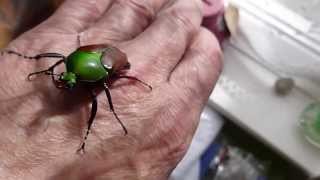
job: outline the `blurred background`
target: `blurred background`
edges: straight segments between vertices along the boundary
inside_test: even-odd
[[[0,48],[4,47],[11,39],[26,31],[30,29],[44,20],[50,16],[55,10],[64,0],[44,0],[35,2],[31,0],[0,0]]]
[[[224,52],[224,68],[221,76],[202,114],[200,124],[187,155],[170,176],[170,180],[304,180],[320,178],[320,105],[319,101],[320,93],[320,38],[320,0],[203,0],[204,8],[204,14],[203,25],[217,35]],[[9,41],[48,18],[64,0],[42,0],[37,2],[30,0],[0,0],[0,47],[4,48]]]

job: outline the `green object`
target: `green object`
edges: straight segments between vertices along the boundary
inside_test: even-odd
[[[73,88],[75,86],[76,82],[76,74],[75,74],[72,72],[64,72],[63,74],[62,72],[61,78],[60,76],[61,81],[65,81],[68,87]]]
[[[71,78],[71,76],[68,76],[72,81],[72,82],[76,83],[75,80],[76,77],[80,80],[83,81],[94,82],[98,81],[102,79],[108,75],[107,69],[105,69],[101,62],[101,58],[102,54],[101,52],[87,52],[79,50],[77,50],[67,57],[66,66],[67,72],[71,72],[77,76],[72,76],[75,78]]]
[[[151,86],[135,77],[126,75],[126,71],[130,69],[130,64],[125,53],[124,53],[117,48],[107,44],[95,44],[97,45],[81,46],[67,57],[58,53],[44,53],[33,56],[28,56],[12,50],[5,50],[0,53],[0,55],[5,53],[18,56],[25,59],[32,60],[38,60],[46,58],[49,59],[57,59],[59,60],[47,69],[28,74],[28,80],[32,80],[32,77],[42,74],[51,76],[51,78],[57,88],[62,89],[76,90],[75,86],[85,86],[89,92],[92,100],[91,105],[91,112],[87,125],[87,130],[80,148],[77,150],[84,152],[85,148],[85,143],[96,115],[98,106],[96,89],[99,87],[104,89],[108,101],[109,107],[115,118],[121,126],[126,135],[128,132],[125,126],[119,118],[116,112],[115,112],[110,91],[110,87],[113,81],[119,79],[126,79],[138,82],[148,87],[152,90]],[[55,73],[55,67],[65,63],[66,71],[59,74]],[[81,42],[79,38],[77,42]]]
[[[301,115],[301,121],[300,126],[301,124],[302,129],[307,140],[314,145],[320,148],[320,102],[315,102],[317,103],[313,103],[306,107],[306,108]]]

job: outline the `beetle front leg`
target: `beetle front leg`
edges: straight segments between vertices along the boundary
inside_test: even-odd
[[[114,109],[113,105],[110,91],[108,86],[106,82],[104,82],[104,88],[108,101],[110,109],[113,114],[117,120],[118,122],[121,126],[126,136],[128,133],[128,132],[126,128],[122,122],[119,118],[117,114]]]
[[[83,151],[81,152],[85,153],[85,143],[90,132],[91,127],[95,118],[97,110],[97,100],[95,92],[92,91],[91,94],[92,101],[91,112],[89,119],[87,123],[87,130],[83,140],[81,146],[77,151],[78,152]]]
[[[51,76],[55,75],[54,72],[54,68],[64,62],[65,62],[65,59],[63,59],[57,62],[51,66],[46,70],[44,70],[28,74],[27,78],[29,79],[27,80],[31,80],[31,77],[39,74],[53,75]]]
[[[51,75],[52,79],[52,80],[57,88],[64,88],[58,85],[59,83],[60,82],[53,77],[55,76],[59,76],[59,75],[54,73],[54,68],[62,63],[66,62],[65,61],[65,59],[61,59],[61,60],[57,62],[50,67],[46,70],[44,70],[28,74],[27,78],[30,82],[32,80],[32,76],[34,76],[40,74]]]

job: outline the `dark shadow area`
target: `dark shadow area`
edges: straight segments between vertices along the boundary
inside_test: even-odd
[[[218,141],[225,143],[229,145],[238,147],[245,151],[250,153],[261,162],[268,165],[267,172],[268,180],[307,180],[308,178],[305,172],[296,166],[291,162],[272,149],[268,146],[262,143],[252,135],[242,129],[242,128],[227,120],[227,123],[223,126],[222,132],[218,138]],[[213,175],[209,170],[206,177],[202,180],[214,180]]]

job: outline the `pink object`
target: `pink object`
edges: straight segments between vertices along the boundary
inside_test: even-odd
[[[222,0],[203,0],[204,8],[204,18],[202,24],[203,26],[207,28],[215,34],[218,39],[220,43],[222,43],[224,39],[230,36],[230,34],[226,27],[225,23],[224,22],[224,1]]]
[[[203,0],[204,8],[204,16],[206,17],[213,16],[220,13],[222,10],[223,12],[224,6],[224,1],[222,0]]]

